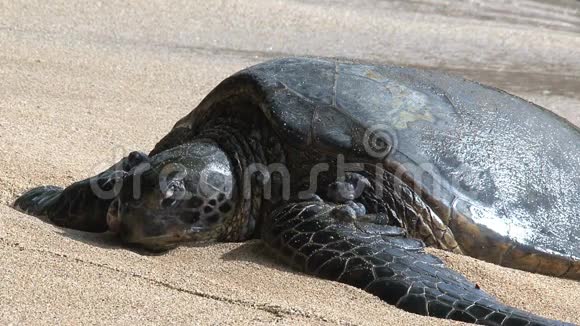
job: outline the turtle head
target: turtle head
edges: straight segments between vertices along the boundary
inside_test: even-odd
[[[169,249],[184,241],[209,241],[223,238],[230,221],[233,217],[236,209],[236,186],[231,164],[227,156],[217,145],[207,142],[197,141],[164,151],[152,157],[147,165],[133,169],[123,183],[121,193],[112,201],[107,214],[107,222],[111,231],[119,234],[123,241],[142,246],[148,249],[157,251]]]

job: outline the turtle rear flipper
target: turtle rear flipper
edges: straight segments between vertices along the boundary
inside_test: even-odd
[[[263,228],[263,238],[271,248],[293,267],[305,273],[355,286],[376,295],[388,303],[407,311],[423,315],[489,325],[564,325],[564,323],[547,319],[504,305],[459,274],[445,267],[441,260],[423,251],[423,244],[417,240],[398,235],[390,230],[384,233],[380,232],[380,225],[361,222],[345,223],[333,219],[331,213],[335,206],[317,202],[302,202],[289,204],[274,211],[269,222]]]

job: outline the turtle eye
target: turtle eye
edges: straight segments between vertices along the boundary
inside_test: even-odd
[[[165,199],[171,198],[178,199],[182,199],[183,197],[186,193],[186,188],[183,182],[184,181],[170,181],[172,182],[168,183],[166,187],[161,189],[162,192]]]

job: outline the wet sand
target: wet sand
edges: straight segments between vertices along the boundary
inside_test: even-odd
[[[232,324],[453,324],[400,311],[355,288],[302,275],[277,264],[260,242],[180,248],[164,255],[148,255],[123,248],[111,235],[90,234],[56,227],[10,209],[8,205],[23,190],[41,184],[65,185],[98,172],[132,150],[149,150],[174,122],[192,109],[219,81],[241,68],[274,57],[289,55],[316,55],[358,58],[378,62],[430,67],[447,70],[506,89],[547,107],[580,126],[580,4],[576,1],[516,1],[509,6],[500,1],[466,1],[435,6],[435,0],[379,2],[378,8],[371,0],[343,1],[332,7],[326,2],[302,1],[234,1],[206,3],[183,1],[156,1],[135,5],[122,2],[46,2],[37,1],[0,1],[0,243],[0,324],[157,324],[161,323]],[[546,316],[580,324],[580,283],[517,271],[436,250],[430,250],[505,303]]]

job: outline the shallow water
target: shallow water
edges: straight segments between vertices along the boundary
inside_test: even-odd
[[[526,0],[508,1],[494,0],[473,0],[469,1],[464,0],[347,0],[295,0],[299,2],[324,6],[331,6],[340,5],[358,10],[363,9],[385,11],[399,11],[420,14],[434,14],[444,16],[462,18],[471,18],[483,21],[491,21],[517,24],[523,26],[527,25],[535,27],[539,26],[551,29],[574,32],[580,32],[580,3],[575,0]]]

